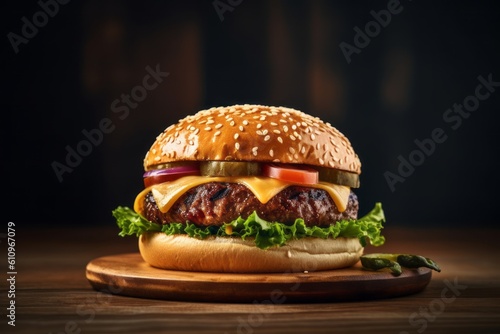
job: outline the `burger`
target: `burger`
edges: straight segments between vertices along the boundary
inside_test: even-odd
[[[113,211],[122,236],[133,235],[139,237],[139,251],[145,262],[154,267],[182,271],[245,273],[293,272],[329,270],[351,266],[358,262],[367,243],[377,246],[382,245],[385,240],[381,233],[385,219],[380,203],[376,203],[373,209],[358,219],[359,201],[353,190],[360,186],[361,163],[349,140],[333,126],[315,117],[291,108],[256,105],[235,105],[206,109],[185,118],[165,129],[156,139],[144,158],[144,188],[136,197],[133,209],[121,206]]]

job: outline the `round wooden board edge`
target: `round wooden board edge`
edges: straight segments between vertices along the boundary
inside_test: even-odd
[[[299,273],[244,274],[195,272],[185,272],[159,269],[150,266],[143,261],[139,253],[128,253],[105,256],[93,259],[86,265],[86,277],[95,290],[119,295],[144,298],[196,302],[219,302],[242,303],[269,302],[274,303],[302,303],[368,300],[398,297],[420,292],[429,284],[433,272],[429,268],[404,269],[402,275],[396,276],[387,271],[368,271],[363,269],[359,263],[352,267],[336,270]]]

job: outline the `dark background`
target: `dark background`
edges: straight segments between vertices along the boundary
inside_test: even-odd
[[[111,210],[118,205],[130,205],[142,187],[142,159],[157,135],[170,124],[187,115],[208,107],[241,103],[253,103],[294,107],[330,122],[349,137],[362,162],[361,188],[357,190],[363,215],[378,201],[383,202],[389,226],[401,225],[450,226],[455,224],[494,225],[498,180],[498,114],[500,110],[500,87],[454,131],[442,118],[445,111],[474,93],[480,75],[500,82],[500,11],[496,1],[401,1],[402,10],[348,63],[339,46],[342,41],[354,45],[355,27],[361,28],[374,19],[370,12],[386,9],[389,1],[243,1],[224,13],[222,21],[212,1],[94,1],[72,1],[62,6],[16,54],[7,36],[11,32],[21,35],[24,16],[33,23],[33,15],[42,9],[36,1],[12,1],[2,4],[2,146],[1,157],[4,182],[3,219],[26,225],[113,225]],[[384,176],[387,171],[397,173],[400,155],[406,158],[416,149],[414,141],[429,138],[434,128],[442,128],[447,138],[392,192]],[[103,118],[110,118],[115,128],[60,181],[51,166],[55,161],[65,164],[68,146],[74,149],[85,137],[81,131],[96,129]],[[170,75],[122,120],[112,110],[111,103],[142,83],[148,65]]]

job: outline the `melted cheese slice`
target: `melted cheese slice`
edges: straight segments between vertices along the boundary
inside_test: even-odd
[[[195,176],[186,176],[173,181],[158,184],[147,188],[137,195],[134,205],[134,210],[139,213],[143,213],[144,197],[151,191],[154,198],[161,212],[166,213],[176,201],[186,192],[190,189],[199,185],[212,182],[220,182],[237,183],[245,185],[257,198],[260,202],[264,204],[281,191],[287,187],[293,185],[304,186],[303,184],[291,183],[267,177],[256,176],[234,177],[217,177]],[[330,195],[340,212],[342,212],[346,210],[348,200],[350,192],[350,187],[323,182],[306,186],[324,190]]]

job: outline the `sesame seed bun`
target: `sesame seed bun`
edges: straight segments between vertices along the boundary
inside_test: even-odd
[[[153,169],[158,165],[171,162],[186,161],[244,161],[304,164],[341,170],[361,174],[361,164],[348,139],[340,132],[329,124],[295,109],[257,105],[235,105],[226,107],[219,107],[200,111],[194,115],[184,118],[161,133],[145,156],[144,163],[145,170]]]
[[[139,249],[144,260],[151,265],[158,268],[173,270],[212,272],[252,273],[291,272],[315,271],[337,269],[354,265],[359,259],[364,249],[357,238],[351,238],[321,239],[312,237],[289,241],[287,245],[280,247],[275,247],[264,250],[257,248],[253,240],[228,237],[210,237],[202,240],[183,235],[167,235],[163,233],[146,232],[139,237]]]

